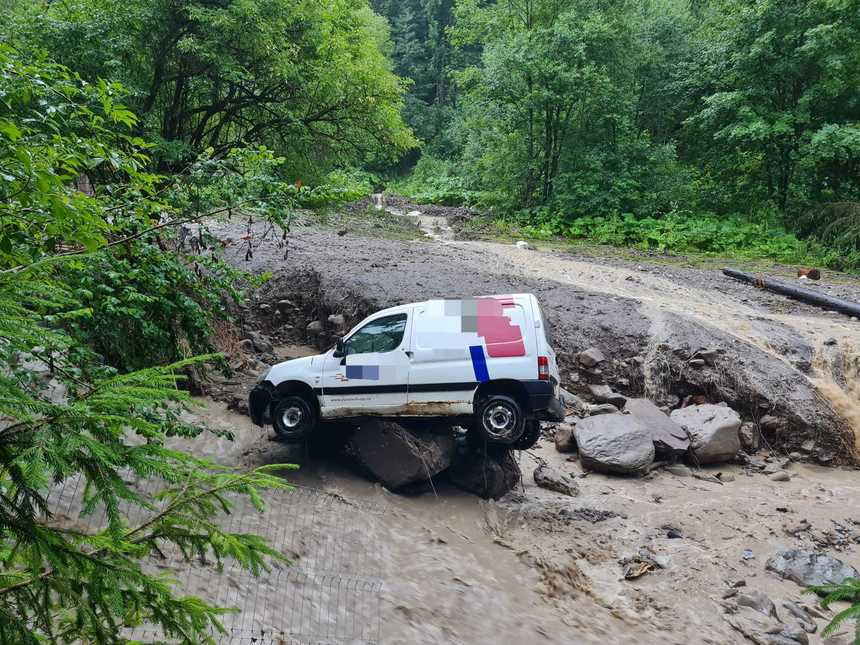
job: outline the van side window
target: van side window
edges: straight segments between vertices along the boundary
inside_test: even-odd
[[[344,354],[349,355],[393,351],[401,344],[407,321],[407,313],[380,318],[365,325],[344,342]]]

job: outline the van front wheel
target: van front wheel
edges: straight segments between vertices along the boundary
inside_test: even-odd
[[[272,422],[279,439],[290,442],[297,442],[305,440],[317,424],[317,417],[316,410],[305,398],[295,395],[291,395],[278,400],[272,410]]]
[[[486,444],[494,444],[511,445],[517,442],[523,434],[525,427],[525,416],[519,403],[508,395],[495,394],[481,400],[476,411],[474,423],[470,433],[475,441]]]

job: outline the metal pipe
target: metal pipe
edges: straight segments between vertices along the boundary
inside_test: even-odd
[[[807,289],[797,287],[769,278],[757,276],[734,269],[726,268],[722,272],[728,276],[794,299],[851,316],[860,317],[860,304],[833,297]]]

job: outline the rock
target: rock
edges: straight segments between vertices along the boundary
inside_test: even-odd
[[[643,474],[652,463],[655,455],[654,445],[649,431],[633,415],[607,414],[587,418],[577,424],[574,433],[583,467],[600,472],[623,474]]]
[[[828,555],[800,549],[782,549],[766,562],[766,568],[783,578],[790,580],[803,587],[818,586],[829,584],[840,584],[849,578],[860,578],[860,573],[852,567]]]
[[[733,628],[744,636],[751,642],[757,645],[809,645],[809,641],[805,632],[799,628],[783,624],[774,618],[763,614],[755,609],[745,606],[740,606],[736,603],[731,605],[725,619]]]
[[[357,431],[350,438],[346,448],[346,454],[354,460],[361,468],[369,472],[389,489],[393,490],[431,478],[446,469],[451,464],[455,446],[453,437],[446,435],[413,432],[394,422],[374,419],[361,424]]]
[[[769,480],[776,482],[785,482],[790,481],[791,477],[789,473],[783,470],[783,471],[776,472],[769,475]]]
[[[311,334],[320,334],[323,330],[323,325],[321,321],[316,320],[309,323],[306,327],[306,331]]]
[[[345,317],[341,314],[332,314],[328,316],[328,323],[336,327],[342,327],[345,323]]]
[[[578,354],[578,359],[581,364],[588,368],[594,367],[605,360],[605,357],[599,349],[595,348],[590,348]]]
[[[547,464],[540,464],[534,471],[533,475],[535,483],[540,487],[569,496],[575,496],[579,494],[579,490],[577,484],[566,474],[557,472]]]
[[[838,342],[836,338],[831,337],[827,339],[826,339],[823,344],[827,346],[834,346],[838,344]]]
[[[571,453],[577,451],[577,446],[574,434],[574,428],[571,424],[563,423],[558,425],[554,437],[555,446],[557,451],[561,453]]]
[[[266,303],[261,303],[258,308],[261,313],[266,313],[270,311],[272,306]]]
[[[810,439],[811,440],[804,441],[801,446],[801,450],[806,453],[812,453],[815,449],[816,446],[815,441]]]
[[[692,367],[699,368],[703,367],[707,364],[706,363],[704,359],[697,358],[695,359],[691,359],[688,361],[688,365]]]
[[[252,331],[247,333],[247,337],[251,342],[253,346],[253,349],[260,353],[270,353],[274,351],[274,346],[267,338],[258,332]]]
[[[241,414],[247,415],[249,412],[248,397],[244,395],[233,395],[230,399],[227,404],[228,409],[233,410]]]
[[[279,300],[276,305],[278,310],[283,314],[284,314],[291,310],[297,307],[289,300]]]
[[[753,590],[735,596],[735,601],[739,606],[743,606],[751,608],[765,615],[779,620],[776,607],[773,601],[767,595],[762,592]]]
[[[739,429],[739,438],[743,449],[750,453],[755,452],[760,448],[760,433],[758,428],[753,422],[744,422]]]
[[[705,464],[730,460],[736,456],[740,449],[739,429],[742,423],[736,412],[727,407],[709,404],[703,404],[686,407],[672,412],[670,418],[677,423],[690,435],[691,441],[690,451],[696,462]]]
[[[619,413],[619,409],[614,405],[608,403],[595,405],[593,404],[586,406],[586,413],[590,416]]]
[[[683,477],[692,477],[692,472],[689,467],[682,464],[673,464],[665,467],[666,471],[676,476]]]
[[[708,349],[704,348],[698,350],[695,354],[696,358],[704,360],[708,365],[712,366],[715,364],[716,360],[720,353],[719,349]]]
[[[486,499],[498,499],[514,488],[521,479],[521,472],[509,449],[498,452],[490,450],[485,454],[476,450],[456,454],[452,465],[447,472],[450,481],[457,487]]]
[[[517,241],[515,245],[518,249],[529,250],[533,248],[528,242],[524,241],[520,240],[522,241]]]
[[[602,384],[589,384],[588,388],[595,401],[599,403],[608,403],[616,406],[617,408],[622,409],[627,401],[626,397],[613,391],[608,385]]]
[[[635,417],[648,429],[651,434],[657,456],[674,460],[683,456],[690,447],[690,441],[685,431],[648,399],[628,399],[625,406],[625,410]]]
[[[765,415],[759,420],[759,424],[762,431],[769,432],[777,432],[783,429],[786,424],[785,420],[772,415]]]
[[[559,388],[559,395],[562,405],[567,409],[571,409],[575,411],[583,411],[586,409],[586,405],[581,398],[571,393],[563,388]]]
[[[241,350],[247,353],[250,353],[254,351],[254,346],[252,341],[250,338],[246,338],[239,341],[238,345]]]
[[[769,475],[780,472],[788,466],[790,462],[786,457],[781,459],[777,459],[774,461],[770,461],[765,465],[763,469],[763,473]]]

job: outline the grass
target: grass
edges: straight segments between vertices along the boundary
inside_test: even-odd
[[[677,264],[681,262],[700,268],[718,268],[728,261],[748,269],[773,269],[773,263],[795,266],[811,266],[856,272],[860,271],[860,254],[844,253],[827,248],[817,242],[800,240],[781,227],[737,217],[718,217],[711,215],[672,214],[660,219],[624,217],[604,218],[580,218],[569,223],[555,218],[535,225],[526,218],[497,218],[477,217],[464,224],[459,231],[462,237],[507,241],[521,239],[556,248],[573,249],[585,256],[618,257],[622,259],[646,259],[650,262]]]

